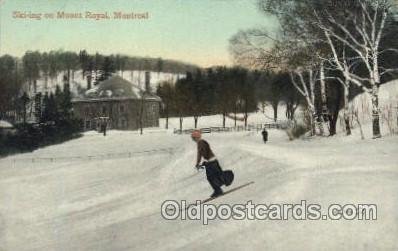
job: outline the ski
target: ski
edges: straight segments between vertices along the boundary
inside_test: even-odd
[[[202,204],[204,204],[217,199],[224,196],[228,194],[236,191],[243,188],[253,184],[256,182],[252,181],[247,183],[246,183],[242,185],[236,187],[224,192],[223,194],[216,197],[212,197],[205,199],[200,202]],[[181,210],[186,210],[190,207],[198,204],[194,203],[193,203],[188,205],[184,208]]]

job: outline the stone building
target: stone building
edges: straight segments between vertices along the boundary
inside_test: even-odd
[[[107,122],[107,129],[136,130],[140,128],[141,117],[143,127],[159,127],[159,113],[161,98],[150,92],[149,87],[150,75],[146,73],[145,90],[141,89],[130,82],[118,76],[113,76],[97,85],[93,88],[87,91],[83,97],[76,98],[72,100],[74,114],[83,121],[83,130],[98,130],[103,122]]]

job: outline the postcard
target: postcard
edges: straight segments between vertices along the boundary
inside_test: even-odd
[[[0,251],[31,250],[340,250],[398,250],[398,153],[398,4],[394,0],[53,0],[0,0]]]

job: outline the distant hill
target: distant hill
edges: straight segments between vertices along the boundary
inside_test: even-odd
[[[25,90],[30,94],[37,92],[49,92],[54,91],[56,85],[62,86],[64,81],[64,76],[69,76],[72,90],[76,93],[80,93],[84,89],[90,89],[101,77],[103,73],[118,75],[136,85],[141,87],[144,81],[144,72],[148,71],[151,72],[151,87],[154,91],[160,82],[167,81],[175,83],[178,79],[185,76],[186,72],[193,72],[200,68],[196,65],[175,60],[159,58],[130,56],[120,54],[104,55],[99,53],[91,54],[84,50],[78,53],[69,51],[57,50],[47,52],[31,51],[27,51],[22,58],[16,58],[20,65],[19,69],[22,69],[22,72],[29,81],[24,86]]]

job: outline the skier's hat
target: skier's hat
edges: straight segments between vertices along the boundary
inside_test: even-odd
[[[200,139],[201,137],[201,131],[199,130],[195,130],[191,133],[191,137],[194,138]]]

